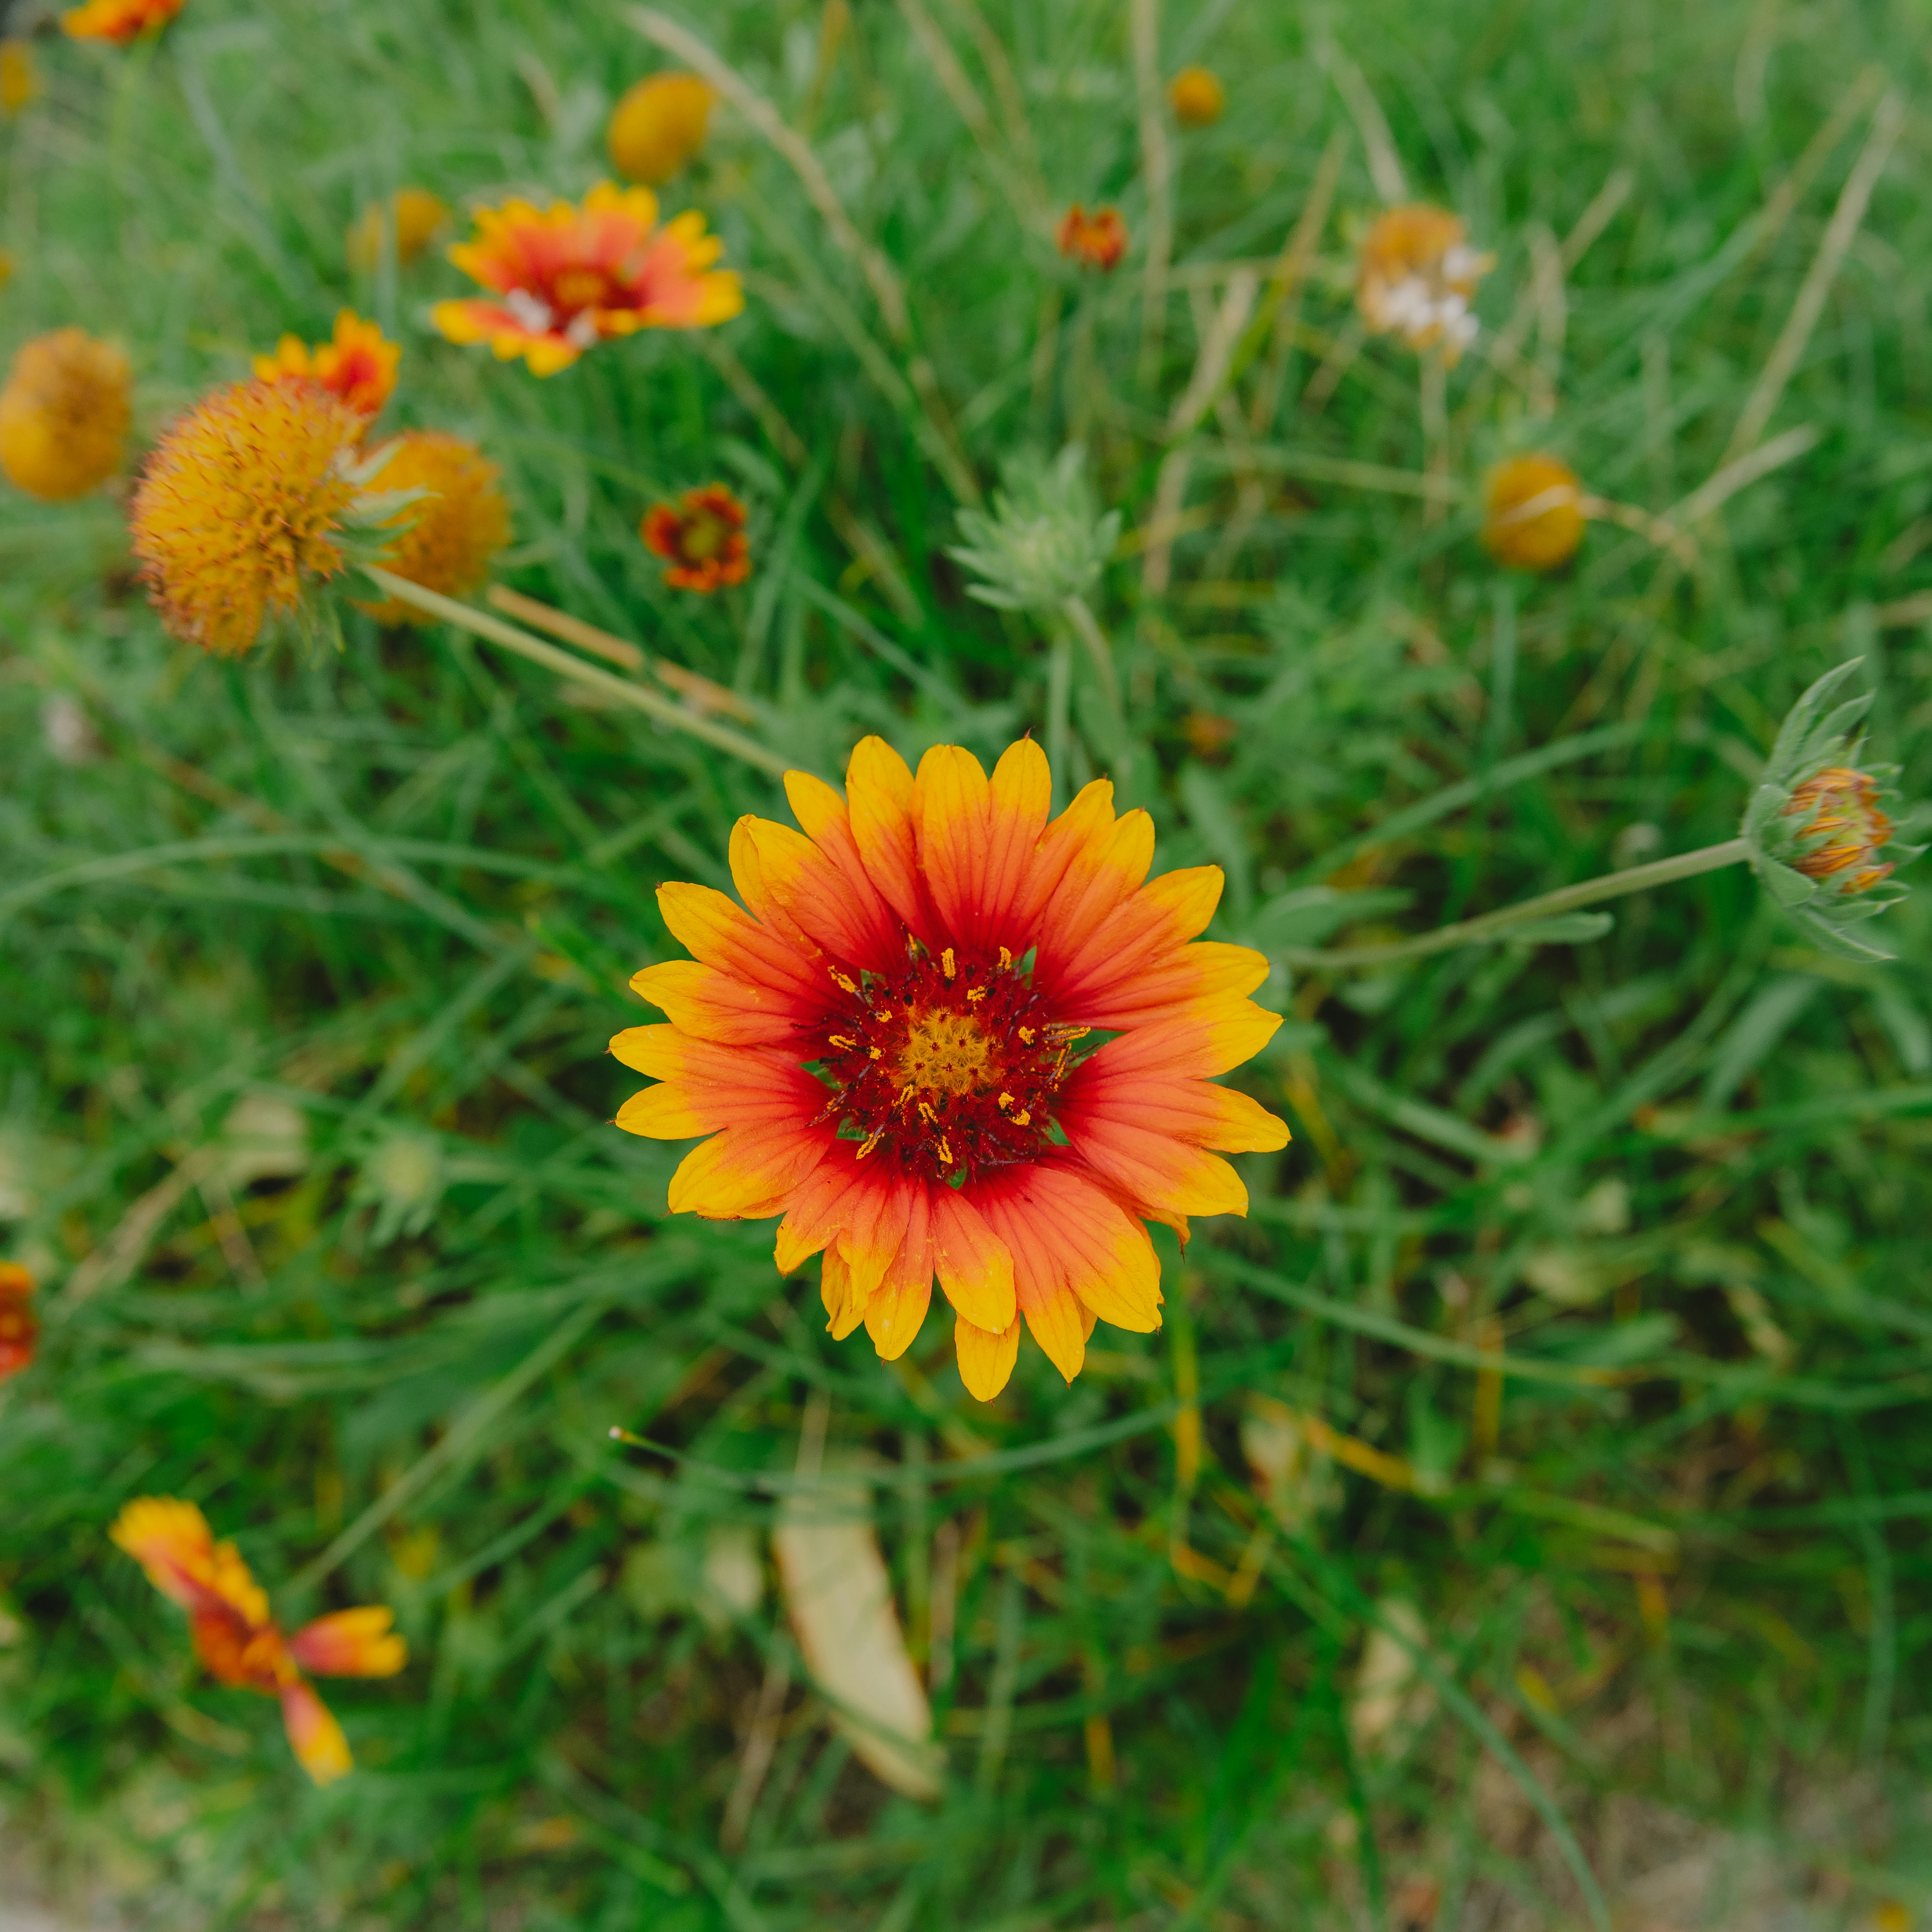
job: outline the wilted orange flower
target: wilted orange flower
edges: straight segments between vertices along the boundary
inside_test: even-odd
[[[686,492],[677,505],[661,504],[651,508],[641,523],[640,535],[650,550],[672,563],[664,575],[666,585],[705,594],[746,581],[751,572],[745,507],[728,487],[716,483]]]
[[[422,488],[428,492],[392,520],[401,532],[382,562],[391,572],[446,596],[461,595],[482,580],[490,560],[509,538],[508,507],[498,484],[500,470],[472,442],[442,431],[410,430],[398,439],[380,474],[384,491]],[[427,625],[436,621],[413,606],[391,598],[365,608],[380,622]]]
[[[86,0],[86,3],[62,15],[62,29],[70,38],[101,40],[122,45],[148,33],[157,33],[180,12],[186,0]]]
[[[296,614],[308,586],[342,570],[344,518],[360,492],[354,470],[367,420],[339,398],[307,382],[256,381],[215,390],[167,430],[148,461],[130,508],[130,537],[152,600],[171,633],[218,655],[237,656],[250,649],[269,616]]]
[[[631,87],[620,100],[610,117],[607,138],[613,164],[625,178],[654,186],[663,184],[680,171],[703,146],[716,96],[715,90],[698,75],[681,72],[664,72],[650,76]]]
[[[1794,788],[1784,815],[1808,817],[1800,836],[1822,838],[1824,842],[1790,860],[1793,870],[1818,880],[1858,869],[1838,888],[1841,897],[1864,892],[1891,874],[1894,864],[1878,862],[1880,852],[1893,836],[1895,826],[1879,804],[1880,788],[1872,776],[1854,767],[1832,766],[1821,770]]]
[[[1226,90],[1218,76],[1205,67],[1192,64],[1180,70],[1169,83],[1169,103],[1178,120],[1187,127],[1201,128],[1213,124],[1220,118],[1226,105]]]
[[[1101,207],[1090,215],[1081,204],[1075,203],[1063,218],[1057,233],[1057,247],[1062,255],[1082,265],[1106,272],[1114,269],[1124,256],[1130,240],[1126,225],[1117,207]]]
[[[1357,297],[1360,310],[1371,334],[1396,333],[1418,352],[1440,343],[1445,362],[1453,365],[1476,335],[1478,326],[1468,307],[1480,278],[1494,266],[1495,257],[1469,248],[1462,220],[1447,210],[1428,204],[1413,204],[1385,211],[1373,224],[1362,246],[1358,265]]]
[[[437,231],[449,220],[449,208],[437,196],[418,187],[406,186],[397,190],[387,207],[378,202],[367,206],[349,230],[345,243],[348,266],[358,272],[373,273],[380,264],[392,230],[398,263],[406,266],[419,256]]]
[[[804,772],[787,774],[786,792],[804,832],[747,816],[733,830],[729,860],[743,906],[704,885],[667,884],[658,898],[670,933],[696,956],[646,968],[631,984],[670,1021],[619,1034],[611,1050],[623,1064],[660,1082],[626,1102],[616,1124],[657,1139],[711,1136],[686,1157],[670,1184],[670,1209],[721,1220],[782,1215],[775,1258],[787,1274],[823,1251],[822,1294],[836,1336],[864,1323],[883,1357],[902,1354],[923,1322],[934,1273],[954,1309],[960,1375],[977,1399],[998,1394],[1013,1369],[1021,1320],[1069,1382],[1078,1372],[1095,1318],[1141,1332],[1160,1325],[1159,1264],[1142,1216],[1186,1231],[1188,1215],[1246,1212],[1246,1190],[1220,1151],[1280,1149],[1288,1129],[1247,1096],[1209,1082],[1257,1052],[1280,1022],[1246,998],[1269,970],[1261,953],[1225,944],[1190,944],[1211,919],[1222,881],[1214,866],[1147,878],[1155,831],[1144,811],[1115,818],[1108,782],[1094,781],[1051,824],[1047,760],[1030,740],[1011,746],[990,778],[964,749],[935,747],[914,773],[883,740],[868,736],[852,753],[844,795]],[[1084,1058],[1078,1043],[1096,1029],[1116,1036]]]
[[[0,1381],[24,1370],[32,1363],[36,1349],[39,1328],[30,1306],[35,1286],[33,1276],[26,1268],[15,1262],[0,1262]]]
[[[23,38],[11,37],[0,40],[0,106],[9,116],[18,114],[38,96],[40,89],[30,42]]]
[[[17,488],[45,500],[66,500],[92,490],[119,469],[131,418],[130,364],[124,352],[73,326],[32,338],[17,351],[0,398],[0,466]]]
[[[363,320],[346,308],[338,313],[331,342],[310,346],[292,334],[282,336],[274,353],[254,358],[254,374],[265,382],[292,379],[311,380],[366,417],[378,414],[394,388],[400,346],[386,339],[376,322]]]
[[[270,1615],[267,1600],[231,1541],[217,1544],[202,1512],[193,1504],[169,1498],[142,1498],[128,1503],[110,1532],[112,1541],[140,1564],[157,1590],[189,1612],[194,1650],[218,1682],[279,1698],[290,1741],[302,1767],[319,1786],[334,1782],[353,1767],[341,1727],[303,1677],[304,1670],[320,1676],[384,1677],[399,1672],[407,1662],[405,1640],[392,1632],[392,1612],[385,1606],[364,1606],[323,1616],[286,1638]]]
[[[596,342],[652,327],[693,328],[719,324],[742,311],[743,292],[736,274],[712,267],[723,250],[721,240],[706,234],[703,215],[690,211],[659,226],[657,198],[646,188],[620,190],[607,182],[591,190],[580,208],[560,200],[546,213],[520,200],[478,213],[476,238],[451,248],[450,259],[496,296],[445,302],[434,309],[435,323],[452,342],[487,342],[502,360],[523,356],[534,374],[547,376],[568,365]]]
[[[1567,562],[1579,548],[1586,525],[1582,495],[1575,473],[1560,460],[1544,454],[1526,454],[1510,458],[1491,471],[1485,482],[1482,542],[1496,560],[1510,568],[1545,572]]]

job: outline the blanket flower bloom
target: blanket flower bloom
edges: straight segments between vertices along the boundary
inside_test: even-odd
[[[1417,352],[1442,344],[1444,362],[1453,366],[1478,334],[1478,325],[1469,308],[1479,280],[1496,264],[1493,254],[1480,254],[1468,245],[1462,220],[1449,212],[1430,204],[1412,204],[1387,210],[1376,220],[1362,245],[1358,263],[1356,299],[1370,334],[1398,334]]]
[[[1142,1333],[1160,1325],[1160,1265],[1143,1218],[1187,1231],[1189,1215],[1246,1212],[1246,1190],[1222,1153],[1282,1148],[1288,1129],[1248,1096],[1210,1082],[1258,1052],[1280,1022],[1246,998],[1269,970],[1260,953],[1196,940],[1219,901],[1220,868],[1191,868],[1147,882],[1155,832],[1144,811],[1115,818],[1110,783],[1096,780],[1051,823],[1046,758],[1030,740],[1010,746],[991,776],[962,748],[935,747],[914,772],[882,740],[868,736],[852,753],[844,795],[807,773],[788,773],[785,789],[803,832],[748,816],[734,828],[729,857],[742,906],[704,885],[667,884],[658,896],[668,928],[695,957],[647,967],[631,982],[670,1023],[629,1028],[611,1042],[620,1062],[658,1081],[625,1103],[617,1126],[658,1139],[710,1136],[686,1157],[670,1185],[670,1208],[718,1220],[782,1216],[774,1257],[784,1274],[823,1252],[821,1293],[836,1337],[864,1323],[881,1357],[902,1354],[922,1324],[934,1274],[953,1308],[961,1378],[981,1401],[999,1394],[1014,1367],[1021,1321],[1068,1382],[1078,1372],[1096,1318]],[[1081,1058],[1077,1043],[1096,1029],[1116,1036]]]
[[[128,1503],[109,1532],[114,1544],[138,1562],[157,1590],[189,1612],[194,1647],[202,1664],[219,1682],[278,1698],[289,1738],[298,1761],[316,1784],[326,1786],[350,1772],[353,1763],[342,1729],[303,1675],[384,1678],[402,1670],[406,1661],[406,1642],[392,1630],[392,1612],[384,1606],[364,1606],[325,1615],[286,1637],[270,1615],[267,1599],[231,1541],[217,1542],[201,1510],[191,1503],[164,1498],[141,1498]]]
[[[356,465],[367,420],[340,398],[307,381],[256,382],[224,387],[207,396],[164,434],[131,502],[130,535],[152,600],[171,634],[219,656],[238,656],[252,648],[270,617],[298,615],[309,586],[340,572],[347,560],[341,539],[361,491]]]
[[[281,337],[274,353],[254,358],[254,374],[264,382],[305,379],[339,398],[362,415],[371,418],[380,412],[394,388],[401,347],[384,337],[378,323],[362,319],[346,308],[338,313],[330,342],[311,346],[291,333]]]
[[[732,319],[744,306],[741,284],[736,274],[714,268],[724,245],[694,210],[659,225],[657,197],[644,187],[621,190],[608,182],[592,189],[580,206],[559,200],[546,212],[520,199],[478,213],[475,238],[450,249],[450,260],[490,292],[487,297],[442,302],[434,311],[434,322],[448,339],[460,344],[487,342],[501,360],[522,356],[535,375],[556,374],[598,341],[649,328],[703,328]]]
[[[1128,230],[1118,208],[1103,206],[1090,214],[1081,204],[1075,203],[1068,209],[1056,232],[1056,244],[1060,255],[1082,266],[1106,272],[1114,269],[1124,256],[1129,242]]]
[[[406,186],[397,190],[388,203],[372,202],[365,207],[347,232],[345,251],[350,267],[361,273],[374,273],[392,235],[398,264],[406,266],[421,256],[436,232],[448,222],[451,211],[440,197],[419,187]]]
[[[447,432],[413,430],[398,438],[380,473],[385,490],[423,490],[424,495],[402,509],[392,521],[400,532],[383,564],[391,572],[446,596],[460,596],[482,582],[494,556],[509,539],[509,506],[497,484],[500,472],[474,444]],[[365,608],[380,622],[427,626],[436,621],[415,607],[391,598]]]
[[[123,45],[147,34],[158,33],[180,12],[186,0],[86,0],[86,4],[68,10],[62,16],[62,30],[70,38],[100,40]]]
[[[1211,70],[1200,65],[1190,65],[1176,73],[1168,86],[1169,104],[1177,120],[1184,126],[1198,128],[1212,125],[1220,118],[1226,106],[1226,90],[1219,76]]]
[[[1484,484],[1482,542],[1493,558],[1508,568],[1537,572],[1552,571],[1568,561],[1579,548],[1586,526],[1582,493],[1575,472],[1558,459],[1544,454],[1526,454],[1511,458],[1490,472]]]
[[[36,1284],[30,1271],[16,1262],[0,1262],[0,1382],[26,1369],[34,1358],[39,1330],[30,1305]]]
[[[66,500],[84,495],[113,475],[120,466],[131,421],[131,370],[125,353],[76,327],[69,326],[32,338],[17,351],[0,396],[0,467],[17,488],[43,500]]]
[[[665,72],[650,76],[631,87],[619,100],[610,116],[606,135],[613,164],[626,178],[656,187],[669,180],[682,170],[703,147],[717,94],[700,76],[686,72]]]
[[[668,586],[704,594],[746,581],[751,572],[745,506],[727,486],[716,483],[686,492],[677,505],[659,504],[649,510],[641,524],[639,534],[649,550],[671,563],[663,579]]]

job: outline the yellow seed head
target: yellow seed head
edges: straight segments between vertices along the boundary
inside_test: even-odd
[[[118,469],[130,422],[130,368],[125,353],[75,327],[67,327],[29,340],[17,352],[0,398],[0,466],[17,488],[45,500],[64,500],[81,496],[112,476]]]
[[[393,230],[396,257],[399,265],[406,266],[416,260],[451,217],[448,208],[437,196],[419,187],[405,187],[398,190],[387,207],[378,202],[368,205],[347,232],[346,252],[350,267],[360,273],[374,273],[382,259],[389,232]]]
[[[1226,89],[1218,76],[1205,67],[1190,64],[1175,74],[1168,87],[1169,104],[1178,121],[1187,128],[1205,128],[1218,121],[1226,106]]]
[[[430,493],[409,506],[392,521],[402,532],[383,564],[395,574],[443,595],[459,595],[476,586],[510,536],[508,508],[498,484],[499,470],[474,445],[448,433],[412,430],[402,436],[374,486],[386,491],[421,488]],[[393,598],[364,608],[380,622],[428,625],[436,620]]]
[[[1491,472],[1486,482],[1482,540],[1492,556],[1505,567],[1531,572],[1550,572],[1568,561],[1580,546],[1586,523],[1577,477],[1565,464],[1547,454],[1531,454],[1512,458]]]
[[[620,100],[610,117],[607,134],[610,152],[617,171],[628,179],[651,185],[662,184],[680,171],[703,146],[716,94],[712,87],[694,74],[669,72],[652,75],[635,84]]]
[[[308,382],[254,382],[215,390],[168,429],[151,458],[130,506],[130,536],[152,599],[171,634],[219,656],[239,656],[253,646],[269,616],[295,614],[310,586],[345,567],[339,536],[358,488],[350,474],[368,422],[340,399]]]

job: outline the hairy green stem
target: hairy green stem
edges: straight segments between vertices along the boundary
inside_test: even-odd
[[[1062,609],[1084,645],[1093,662],[1102,698],[1116,726],[1124,727],[1121,692],[1110,643],[1084,598],[1077,592],[1066,597]]]
[[[1742,862],[1748,857],[1748,843],[1741,838],[1562,888],[1490,914],[1456,922],[1411,940],[1328,951],[1287,949],[1282,956],[1288,964],[1304,968],[1343,968],[1390,964],[1468,944],[1484,943],[1510,930],[1608,900]]]
[[[483,610],[419,586],[376,566],[364,565],[364,573],[391,596],[638,709],[667,727],[691,735],[770,774],[782,776],[788,764],[782,756],[739,733],[686,709],[634,681],[620,677]]]

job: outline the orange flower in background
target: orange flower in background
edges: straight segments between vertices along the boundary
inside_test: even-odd
[[[385,491],[422,488],[428,494],[406,507],[392,520],[401,532],[383,561],[386,568],[412,582],[448,596],[461,595],[482,581],[494,556],[509,539],[509,508],[498,484],[500,471],[472,442],[442,431],[410,430],[398,439],[380,472],[380,485]],[[380,622],[428,625],[437,621],[416,608],[390,598],[364,608]]]
[[[370,418],[379,413],[394,389],[400,352],[400,345],[386,340],[376,322],[363,320],[346,308],[336,315],[332,341],[310,346],[292,334],[283,335],[274,354],[256,356],[254,366],[256,376],[265,382],[307,379],[338,398],[361,414]]]
[[[406,266],[419,257],[437,231],[448,223],[451,213],[446,204],[433,193],[418,187],[406,186],[397,190],[386,206],[380,202],[367,206],[346,233],[345,252],[350,267],[361,273],[373,273],[380,264],[392,233],[398,264]]]
[[[1896,827],[1879,805],[1880,788],[1874,777],[1853,767],[1829,766],[1818,772],[1794,789],[1784,815],[1809,817],[1800,836],[1822,838],[1822,842],[1789,861],[1794,870],[1815,880],[1853,872],[1838,888],[1842,896],[1862,893],[1890,875],[1895,868],[1894,862],[1879,862],[1881,850],[1891,841]]]
[[[77,40],[96,39],[124,45],[145,34],[160,32],[181,10],[186,0],[86,0],[86,4],[67,11],[62,17],[62,28],[68,36]]]
[[[686,492],[677,505],[661,504],[651,508],[642,521],[639,534],[650,550],[673,564],[663,578],[668,586],[705,594],[747,580],[752,568],[746,534],[746,508],[728,487],[713,484]]]
[[[1580,544],[1585,528],[1584,497],[1574,472],[1556,458],[1538,453],[1514,456],[1490,472],[1485,482],[1482,542],[1493,557],[1508,568],[1546,572],[1568,562]]]
[[[1129,238],[1126,224],[1118,208],[1110,206],[1098,208],[1090,216],[1080,204],[1075,203],[1064,217],[1056,235],[1057,247],[1062,255],[1084,266],[1108,272],[1117,266],[1126,252]]]
[[[109,1533],[117,1546],[139,1562],[156,1589],[189,1612],[194,1650],[204,1666],[219,1682],[279,1698],[287,1733],[298,1761],[317,1785],[332,1784],[353,1768],[342,1729],[302,1675],[382,1678],[398,1673],[406,1663],[406,1641],[392,1631],[392,1612],[384,1606],[365,1606],[324,1616],[286,1638],[270,1616],[267,1600],[231,1541],[217,1544],[203,1515],[194,1504],[168,1498],[142,1498],[127,1504]]]
[[[0,108],[10,116],[21,112],[39,94],[40,86],[33,58],[31,43],[24,38],[10,37],[0,40]]]
[[[34,1358],[39,1328],[30,1306],[36,1285],[28,1270],[16,1263],[0,1262],[0,1382],[27,1368]]]
[[[298,614],[308,588],[346,567],[340,538],[361,489],[354,472],[368,421],[344,402],[310,382],[257,381],[217,389],[168,428],[148,460],[130,507],[130,535],[152,600],[172,634],[220,656],[237,656],[252,648],[270,618]]]
[[[1479,280],[1496,264],[1493,255],[1478,253],[1468,245],[1465,225],[1455,214],[1431,204],[1414,204],[1387,210],[1376,220],[1362,245],[1358,263],[1357,304],[1371,334],[1399,333],[1418,352],[1441,344],[1445,362],[1453,365],[1478,333],[1478,325],[1469,308]]]
[[[670,1021],[619,1034],[613,1054],[658,1082],[626,1102],[616,1124],[656,1139],[710,1136],[685,1158],[670,1185],[670,1209],[721,1220],[781,1216],[775,1258],[786,1274],[823,1252],[822,1294],[835,1336],[864,1324],[882,1357],[902,1354],[922,1324],[934,1275],[957,1312],[955,1339],[962,1380],[980,1400],[997,1395],[1013,1370],[1021,1321],[1069,1382],[1078,1372],[1096,1318],[1139,1332],[1160,1325],[1159,1266],[1143,1218],[1186,1231],[1189,1215],[1246,1212],[1246,1190],[1220,1152],[1280,1149],[1288,1129],[1246,1095],[1210,1083],[1258,1052],[1280,1022],[1246,998],[1269,970],[1258,952],[1196,940],[1219,901],[1220,869],[1196,867],[1147,882],[1155,832],[1144,811],[1115,818],[1110,783],[1096,780],[1050,824],[1047,760],[1030,740],[1011,746],[989,778],[970,752],[949,746],[927,752],[916,776],[883,740],[868,736],[852,753],[844,795],[804,772],[787,774],[786,791],[804,832],[747,816],[732,832],[730,865],[743,905],[704,885],[665,884],[658,902],[671,934],[696,956],[646,968],[631,984]],[[1078,1044],[1096,1029],[1116,1036],[1084,1056]]]
[[[680,172],[704,146],[716,91],[697,75],[681,71],[654,74],[635,84],[620,99],[610,118],[607,136],[611,159],[619,173],[629,179],[654,186],[663,184]]]
[[[433,314],[438,328],[454,343],[487,342],[502,360],[522,356],[535,375],[549,375],[568,366],[596,342],[652,327],[694,328],[717,325],[741,313],[744,301],[738,276],[714,268],[723,243],[706,232],[704,217],[694,210],[659,226],[657,198],[646,188],[621,190],[608,182],[592,189],[580,206],[557,201],[547,213],[520,200],[478,212],[475,238],[450,249],[450,259],[493,295],[439,303]]]
[[[18,350],[0,394],[0,467],[17,488],[45,501],[69,500],[94,489],[119,470],[131,421],[131,370],[124,352],[73,326],[34,338]]]
[[[1226,89],[1218,76],[1204,66],[1191,65],[1180,70],[1169,83],[1168,99],[1175,117],[1184,126],[1203,128],[1218,122],[1226,107]]]

